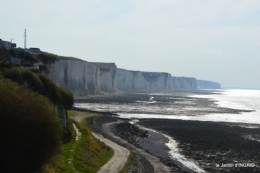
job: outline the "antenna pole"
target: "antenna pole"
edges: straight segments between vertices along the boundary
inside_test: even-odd
[[[10,49],[12,49],[12,42],[14,39],[15,38],[11,38],[11,42]]]
[[[25,27],[24,36],[24,49],[26,52],[26,40],[27,36],[26,33],[26,29]]]

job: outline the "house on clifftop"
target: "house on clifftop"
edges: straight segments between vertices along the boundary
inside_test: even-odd
[[[10,43],[12,42],[5,41],[1,39],[0,40],[0,47],[4,46],[7,50],[8,48],[8,50],[16,47],[16,44],[14,43]]]
[[[16,58],[11,56],[10,52],[9,52],[5,46],[0,46],[0,61],[5,61],[10,63],[19,64],[20,66],[21,62],[21,59]]]

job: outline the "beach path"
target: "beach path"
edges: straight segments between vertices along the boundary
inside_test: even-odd
[[[133,149],[135,150],[144,157],[152,164],[154,168],[154,172],[171,172],[171,168],[165,165],[156,157],[148,153],[143,150],[138,148],[117,136],[115,136],[113,132],[111,130],[111,125],[114,125],[112,124],[120,122],[121,121],[115,122],[114,122],[108,123],[103,124],[102,127],[103,131],[107,133],[109,135],[115,139],[120,141],[120,142],[129,146]]]
[[[97,133],[92,132],[93,136],[103,142],[108,146],[112,148],[114,152],[114,154],[110,160],[104,165],[102,166],[98,172],[99,173],[116,173],[120,171],[124,166],[127,161],[128,157],[130,153],[127,149],[105,138],[101,135],[95,134]],[[75,116],[73,118],[75,121],[79,123],[83,121],[84,119],[84,118],[88,117],[88,115],[84,113],[80,112],[77,112]]]

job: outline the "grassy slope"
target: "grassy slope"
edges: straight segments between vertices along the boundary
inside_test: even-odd
[[[95,173],[111,158],[113,154],[113,150],[108,147],[102,142],[98,140],[91,134],[91,130],[87,126],[85,121],[80,122],[82,123],[78,123],[74,122],[81,133],[81,137],[77,142],[75,139],[68,143],[62,146],[62,155],[58,156],[52,163],[46,166],[49,169],[46,169],[45,173],[54,172],[62,172],[71,173],[80,172]],[[101,116],[98,114],[89,113],[83,112],[87,118],[94,116]],[[77,112],[75,111],[69,111],[69,118],[73,118]],[[71,159],[71,164],[70,162]]]

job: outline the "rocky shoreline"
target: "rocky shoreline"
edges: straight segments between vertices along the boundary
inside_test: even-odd
[[[260,171],[258,167],[250,168],[217,168],[215,164],[236,163],[252,163],[259,164],[258,160],[260,160],[260,143],[256,141],[247,139],[241,136],[241,134],[251,135],[253,139],[256,135],[256,140],[259,140],[260,129],[260,125],[254,125],[255,128],[245,128],[246,124],[206,122],[180,120],[152,119],[139,119],[138,124],[157,130],[172,137],[178,141],[179,145],[178,147],[182,153],[188,158],[195,161],[197,163],[208,172],[255,172]],[[102,124],[111,122],[121,121],[112,127],[114,133],[129,142],[151,154],[159,158],[161,162],[170,167],[171,167],[172,171],[180,173],[185,172],[195,172],[189,169],[188,169],[178,162],[169,157],[169,149],[164,145],[169,141],[161,134],[153,131],[149,131],[150,138],[150,142],[146,143],[147,142],[145,138],[134,141],[129,139],[137,138],[138,134],[146,133],[147,129],[143,129],[131,128],[135,130],[130,130],[129,126],[134,126],[129,123],[130,120],[126,120],[114,117],[107,112],[104,116],[92,118],[88,122],[90,127],[99,133],[111,139],[102,129]],[[153,166],[142,156],[135,151],[133,159],[135,162],[131,169],[132,172],[152,172]],[[132,148],[115,140],[116,142],[133,151]],[[115,127],[120,125],[120,128]],[[118,130],[120,130],[121,136],[118,131]]]
[[[248,124],[228,123],[179,120],[173,120],[158,118],[156,119],[139,119],[139,124],[166,134],[170,136],[179,143],[178,148],[183,155],[199,164],[201,168],[209,172],[220,172],[245,171],[244,169],[221,169],[216,167],[216,164],[239,162],[245,162],[249,161],[258,163],[260,152],[259,144],[260,138],[259,126],[255,125],[255,130],[248,130]],[[193,116],[206,115],[214,113],[222,114],[227,113],[237,114],[243,112],[249,112],[252,110],[245,110],[225,108],[219,107],[214,100],[203,98],[196,98],[191,96],[196,94],[221,94],[220,92],[204,91],[198,91],[189,93],[183,92],[158,94],[154,93],[145,94],[143,93],[122,93],[115,95],[109,95],[93,97],[82,99],[78,99],[76,105],[77,109],[81,108],[80,104],[85,104],[82,108],[97,112],[102,112],[103,117],[97,117],[87,123],[96,131],[106,136],[107,134],[102,129],[102,124],[109,122],[115,122],[119,120],[124,121],[130,121],[130,119],[121,119],[117,117],[117,112],[141,114],[156,114],[172,115],[177,115]],[[151,131],[149,135],[154,133],[150,140],[139,138],[139,140],[132,140],[139,137],[134,133],[129,133],[129,124],[119,128],[113,128],[115,135],[119,135],[127,141],[157,157],[159,157],[164,164],[169,166],[176,172],[195,172],[187,169],[178,162],[169,157],[169,148],[166,147],[167,139],[162,135]],[[150,170],[154,167],[147,160],[138,163],[144,164],[144,167],[138,167],[134,166],[134,170],[142,172],[147,172],[144,170]],[[251,171],[259,171],[255,168],[251,168],[246,170],[246,172]],[[131,149],[128,144],[121,144]]]
[[[241,127],[241,124],[233,123],[207,122],[196,121],[180,120],[151,119],[140,119],[138,123],[143,126],[155,129],[174,138],[178,143],[178,148],[182,154],[188,158],[197,162],[204,169],[209,172],[224,172],[242,171],[249,172],[260,171],[258,166],[260,158],[260,143],[258,140],[260,136],[260,125],[254,125],[255,128],[251,128]],[[234,167],[217,167],[216,165],[228,164],[229,163],[254,163],[257,167],[236,168]],[[249,135],[252,139],[246,139]]]
[[[99,133],[116,143],[124,147],[129,149],[132,153],[133,155],[131,159],[131,164],[129,168],[128,172],[137,173],[154,173],[154,169],[152,164],[145,158],[140,154],[127,145],[115,139],[110,136],[103,130],[102,125],[106,123],[113,122],[115,122],[119,119],[112,117],[112,115],[108,113],[104,114],[100,117],[96,117],[90,118],[88,120],[88,126],[98,133]]]
[[[167,166],[173,170],[170,172],[183,173],[193,173],[195,172],[185,167],[179,163],[171,159],[168,155],[169,148],[165,145],[166,139],[162,134],[153,132],[153,136],[152,140],[154,140],[154,136],[158,141],[162,140],[164,142],[161,142],[146,146],[142,144],[141,140],[137,140],[138,139],[137,134],[141,135],[144,134],[146,135],[148,131],[140,129],[135,125],[131,125],[128,120],[121,120],[123,119],[112,117],[115,115],[108,112],[99,117],[95,117],[88,119],[88,126],[97,132],[119,144],[131,150],[134,155],[132,159],[134,161],[130,168],[129,172],[133,172],[140,173],[138,172],[150,173],[154,172],[153,166],[147,159],[137,152],[130,145],[124,144],[117,140],[112,138],[103,130],[102,125],[108,123],[119,121],[121,122],[116,124],[112,127],[114,135],[117,135],[131,144],[133,144],[135,147],[143,149],[146,152],[159,158],[160,161]],[[131,140],[136,138],[136,141]],[[130,132],[129,129],[133,129]],[[120,135],[118,130],[120,130]],[[152,150],[152,148],[155,149],[156,150]],[[151,131],[148,132],[151,134]]]

